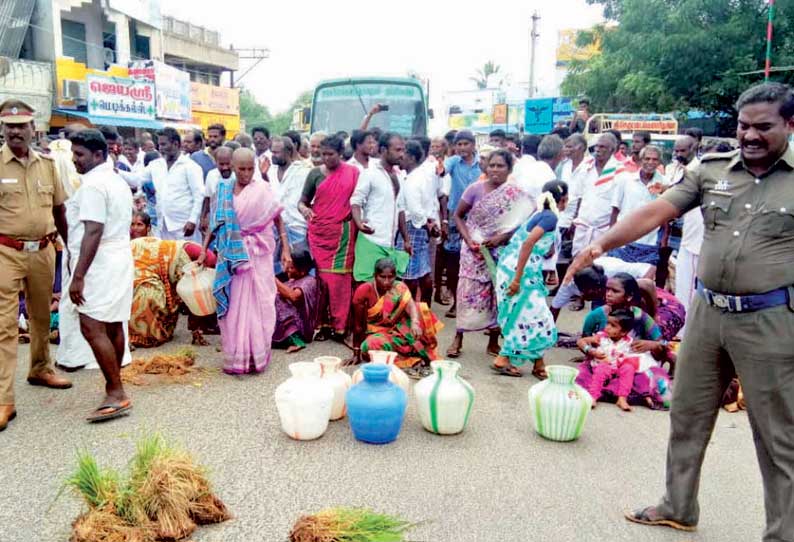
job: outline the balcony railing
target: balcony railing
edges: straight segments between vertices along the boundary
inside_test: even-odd
[[[204,27],[192,24],[186,21],[179,20],[172,17],[163,16],[163,29],[168,32],[190,40],[199,42],[216,47],[220,47],[220,36],[219,32],[210,30]]]

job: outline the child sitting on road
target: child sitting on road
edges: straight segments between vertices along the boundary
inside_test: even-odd
[[[632,345],[633,339],[630,333],[635,325],[635,316],[629,310],[619,309],[609,313],[606,328],[591,336],[582,338],[577,341],[577,345],[586,356],[584,363],[591,363],[593,367],[593,377],[590,383],[588,391],[593,399],[593,409],[601,396],[604,388],[610,378],[617,378],[619,385],[616,405],[624,411],[632,411],[627,399],[632,387],[635,373],[639,370],[642,362],[642,357],[649,354],[632,352]]]

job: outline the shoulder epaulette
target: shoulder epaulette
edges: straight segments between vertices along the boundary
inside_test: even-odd
[[[718,153],[712,153],[704,154],[700,159],[701,162],[715,161],[720,160],[731,160],[737,156],[740,152],[740,149],[736,149],[728,152]]]

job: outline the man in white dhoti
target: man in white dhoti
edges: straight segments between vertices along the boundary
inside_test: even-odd
[[[67,210],[71,259],[68,265],[72,272],[68,286],[69,300],[77,307],[82,335],[89,344],[106,380],[106,396],[99,407],[87,418],[91,422],[104,421],[128,413],[132,405],[123,388],[120,372],[126,348],[125,330],[131,311],[134,271],[129,234],[133,205],[131,193],[125,181],[106,163],[107,143],[99,131],[91,129],[75,133],[71,139],[75,165],[82,178],[80,187],[71,199],[72,203]]]
[[[696,292],[696,274],[700,250],[704,235],[704,226],[702,210],[699,206],[684,214],[681,242],[677,257],[676,266],[675,294],[678,299],[688,310]],[[700,162],[697,156],[698,142],[693,136],[685,135],[678,138],[674,145],[674,162],[667,166],[667,175],[671,186],[677,184],[682,181],[686,170],[691,170],[698,166]],[[679,337],[684,335],[684,327],[679,332]]]

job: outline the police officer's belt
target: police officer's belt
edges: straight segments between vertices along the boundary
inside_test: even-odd
[[[751,312],[788,304],[790,308],[794,311],[794,287],[779,288],[765,293],[760,294],[740,295],[722,294],[705,288],[702,282],[698,278],[697,283],[697,290],[711,306],[715,307],[727,312]]]
[[[31,252],[37,252],[45,248],[57,238],[57,234],[53,233],[39,240],[29,241],[24,241],[16,239],[0,234],[0,245],[12,248],[18,251]]]

